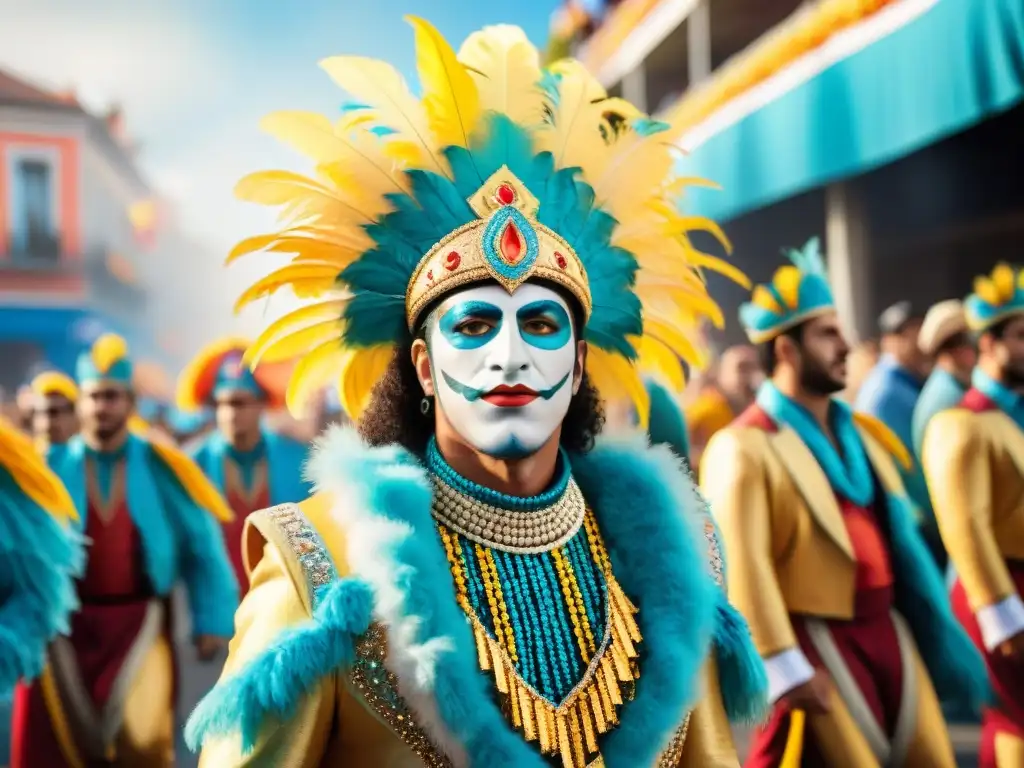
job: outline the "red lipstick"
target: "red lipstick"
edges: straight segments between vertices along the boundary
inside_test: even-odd
[[[496,387],[481,398],[493,406],[506,408],[523,407],[539,397],[539,393],[522,384],[518,384],[513,386],[503,385]]]

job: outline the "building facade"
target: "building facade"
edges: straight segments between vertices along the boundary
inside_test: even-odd
[[[684,203],[688,210],[721,221],[733,245],[733,261],[757,281],[767,279],[782,260],[780,247],[802,245],[810,236],[823,235],[839,311],[854,339],[874,336],[875,317],[889,304],[907,297],[920,306],[970,292],[970,277],[991,268],[998,260],[1021,261],[1019,244],[1024,236],[1024,191],[1019,183],[1024,119],[1024,20],[1020,0],[637,0],[585,4],[573,0],[555,17],[554,31],[572,38],[551,47],[574,50],[613,95],[624,96],[649,112],[666,115],[684,130],[678,139],[685,175],[711,179],[721,190],[696,190]],[[744,293],[712,278],[712,287],[731,321]],[[732,322],[718,339],[723,343],[741,340],[738,324]]]
[[[9,394],[39,370],[50,367],[71,373],[76,356],[102,333],[110,330],[124,335],[138,355],[160,358],[149,305],[150,293],[140,275],[144,267],[146,240],[151,234],[141,213],[153,206],[152,193],[137,170],[119,111],[100,117],[88,113],[72,96],[48,92],[0,71],[0,360],[0,386]]]

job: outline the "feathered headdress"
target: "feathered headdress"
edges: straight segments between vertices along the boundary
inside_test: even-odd
[[[250,345],[250,340],[240,337],[231,337],[218,340],[201,349],[183,370],[177,382],[176,405],[184,411],[198,411],[210,405],[218,390],[240,390],[249,392],[266,401],[272,407],[280,407],[280,393],[261,377],[262,367],[251,371],[243,363],[244,354]]]
[[[792,263],[779,268],[769,284],[755,286],[750,301],[740,307],[740,319],[751,342],[757,344],[769,341],[785,331],[807,320],[833,310],[834,301],[820,250],[819,238],[811,238],[802,250],[789,249],[786,253]]]
[[[29,386],[35,395],[40,398],[52,395],[59,395],[74,403],[78,400],[78,389],[73,379],[66,375],[57,371],[46,371],[35,376]]]
[[[127,343],[123,337],[112,333],[105,333],[96,339],[92,347],[79,355],[76,367],[76,376],[80,385],[90,382],[108,381],[131,387],[134,369],[130,357]]]
[[[628,397],[646,415],[648,395],[633,363],[639,355],[658,358],[662,367],[680,369],[680,360],[701,358],[692,332],[701,316],[722,324],[721,312],[708,294],[700,269],[715,269],[742,283],[746,278],[732,266],[697,250],[688,239],[692,230],[707,230],[728,248],[724,233],[711,221],[681,214],[675,204],[690,180],[675,176],[674,126],[651,120],[622,99],[611,98],[577,61],[564,60],[542,70],[537,52],[518,27],[492,26],[470,36],[457,54],[427,21],[408,18],[414,28],[422,96],[417,98],[391,64],[359,57],[329,57],[321,66],[352,98],[337,121],[305,112],[279,112],[266,117],[263,127],[309,156],[316,163],[314,179],[281,170],[255,173],[242,180],[235,191],[244,200],[283,207],[284,228],[238,243],[227,261],[261,249],[291,255],[291,263],[256,282],[238,299],[239,308],[287,286],[301,298],[317,299],[272,323],[248,350],[249,363],[301,356],[286,397],[293,409],[337,375],[342,406],[354,418],[360,414],[398,344],[407,341],[425,309],[444,293],[474,282],[494,280],[511,291],[527,279],[543,279],[558,284],[577,300],[585,320],[589,373],[604,397]]]
[[[1024,314],[1024,271],[1003,263],[995,267],[990,276],[978,276],[974,283],[974,292],[964,301],[964,310],[968,326],[973,331],[982,332],[1010,316]]]

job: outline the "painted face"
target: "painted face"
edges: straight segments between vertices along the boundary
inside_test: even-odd
[[[553,290],[527,283],[510,295],[499,285],[477,286],[451,295],[428,317],[426,338],[438,404],[456,431],[479,452],[502,458],[519,458],[536,452],[550,438],[565,417],[573,393],[576,346],[569,309],[565,301]]]

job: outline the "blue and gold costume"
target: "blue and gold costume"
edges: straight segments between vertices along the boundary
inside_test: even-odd
[[[370,446],[350,430],[336,429],[323,439],[308,468],[319,493],[300,504],[278,506],[251,516],[244,547],[252,577],[222,681],[195,711],[186,733],[192,744],[203,744],[201,765],[377,766],[737,766],[726,714],[748,718],[763,705],[763,676],[744,623],[724,608],[717,543],[706,535],[703,507],[677,456],[645,441],[602,439],[588,452],[560,454],[552,484],[536,498],[502,495],[472,483],[446,464],[434,442],[414,451],[397,444]],[[541,70],[537,52],[517,27],[492,27],[472,35],[457,54],[429,23],[414,18],[423,98],[413,97],[392,66],[343,56],[323,64],[353,98],[337,127],[321,116],[282,112],[265,124],[313,156],[325,184],[289,175],[295,227],[240,243],[235,254],[280,243],[296,255],[294,263],[258,282],[242,299],[249,302],[286,285],[303,295],[321,297],[272,324],[250,349],[251,361],[305,351],[290,388],[292,406],[337,375],[345,411],[358,418],[396,352],[404,355],[429,306],[450,293],[474,284],[498,284],[511,294],[528,280],[555,284],[571,301],[588,347],[587,373],[605,397],[628,398],[646,423],[649,399],[636,360],[639,351],[670,366],[694,349],[688,333],[697,317],[718,313],[695,267],[726,266],[693,250],[684,234],[693,223],[672,205],[680,189],[669,150],[673,129],[608,96],[576,61]],[[238,191],[253,200],[280,203],[278,173],[268,172],[243,179]]]
[[[173,446],[152,442],[129,430],[122,445],[110,450],[96,450],[77,435],[52,462],[77,511],[77,529],[90,540],[84,572],[76,586],[81,605],[72,618],[70,636],[53,644],[45,671],[37,685],[19,689],[16,700],[11,768],[76,766],[106,760],[117,766],[173,766],[175,665],[168,619],[170,591],[181,580],[188,589],[194,635],[230,636],[238,592],[216,520],[230,518],[230,510],[196,465]],[[131,391],[132,366],[124,340],[114,335],[104,335],[78,359],[77,376],[85,398],[91,387]]]
[[[240,548],[242,527],[248,514],[259,509],[303,500],[312,490],[303,478],[303,464],[306,458],[307,446],[262,427],[260,440],[245,452],[232,446],[219,430],[212,431],[195,446],[192,457],[228,502],[236,518],[224,525],[224,536],[240,587],[244,590],[246,581]],[[273,388],[260,379],[260,371],[251,372],[242,360],[249,343],[243,338],[229,338],[214,343],[202,350],[183,372],[178,381],[177,406],[184,411],[196,411],[214,405],[216,395],[237,392],[251,394],[260,407],[281,407],[283,403]]]
[[[757,732],[746,765],[751,768],[833,765],[856,766],[955,766],[955,759],[936,694],[963,695],[979,705],[987,694],[979,658],[954,620],[940,576],[913,523],[898,466],[909,466],[911,454],[886,426],[833,398],[829,406],[830,436],[808,410],[768,381],[761,387],[755,404],[710,442],[701,469],[701,483],[722,532],[729,564],[729,598],[747,619],[767,669],[773,712],[766,726]],[[789,254],[794,263],[780,268],[770,284],[755,288],[751,301],[740,309],[751,342],[766,344],[787,330],[836,312],[816,240]],[[817,673],[830,678],[829,712],[806,714],[781,699]]]
[[[44,668],[47,644],[57,635],[68,631],[68,618],[78,605],[73,579],[80,574],[84,558],[83,542],[73,526],[78,516],[73,503],[60,481],[45,464],[32,442],[0,417],[0,696],[2,713],[9,716],[12,692],[16,682],[34,680]],[[9,717],[5,717],[0,726],[0,762],[6,762]]]

